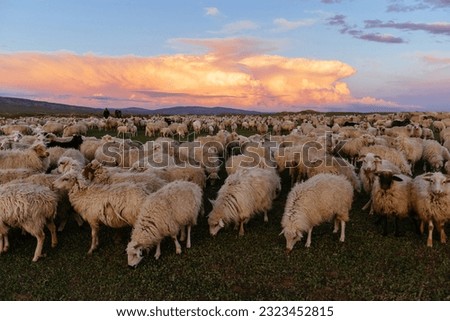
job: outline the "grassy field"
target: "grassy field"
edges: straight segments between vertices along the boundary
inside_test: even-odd
[[[269,223],[264,223],[262,216],[254,218],[247,226],[245,236],[239,237],[237,231],[232,228],[221,230],[215,239],[209,235],[206,217],[201,217],[197,226],[193,229],[192,248],[176,256],[172,240],[163,241],[161,258],[157,261],[153,259],[153,251],[134,269],[128,269],[125,249],[129,239],[130,229],[117,231],[107,228],[101,228],[99,249],[91,256],[86,255],[91,241],[89,226],[78,227],[74,221],[70,221],[59,237],[58,248],[51,249],[48,231],[44,249],[48,256],[35,263],[31,262],[36,242],[31,236],[22,236],[20,230],[11,230],[11,248],[9,252],[0,256],[0,300],[294,300],[450,300],[450,246],[435,242],[433,248],[426,248],[426,237],[416,234],[412,221],[402,221],[405,234],[400,237],[395,237],[392,230],[386,238],[381,235],[381,228],[375,218],[360,210],[367,199],[363,195],[355,198],[348,225],[345,243],[339,243],[337,235],[332,234],[332,225],[328,223],[314,229],[311,248],[304,248],[304,240],[296,245],[289,257],[284,253],[285,239],[278,235],[281,231],[280,223],[290,186],[287,174],[282,173],[283,188],[269,215]],[[205,189],[205,198],[214,198],[221,184]],[[210,203],[205,202],[206,214],[211,208]],[[222,179],[226,176],[223,171],[220,175]]]

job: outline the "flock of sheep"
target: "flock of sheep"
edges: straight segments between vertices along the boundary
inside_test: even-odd
[[[37,238],[33,262],[42,256],[46,226],[50,231],[52,248],[58,244],[57,230],[62,232],[68,219],[73,216],[79,224],[88,223],[91,229],[90,255],[99,245],[98,228],[103,225],[113,228],[133,226],[130,241],[127,247],[128,265],[136,267],[142,259],[144,252],[156,247],[155,259],[161,256],[160,242],[167,237],[173,238],[177,254],[182,252],[179,240],[186,241],[186,249],[191,246],[191,227],[197,224],[198,216],[204,214],[204,192],[219,180],[225,166],[226,176],[207,216],[210,234],[214,235],[232,223],[244,235],[244,225],[257,214],[263,214],[266,223],[274,200],[281,191],[281,172],[288,171],[291,182],[280,227],[286,240],[286,249],[289,253],[306,232],[306,247],[310,246],[313,227],[334,219],[334,233],[340,232],[339,240],[344,243],[345,231],[355,194],[366,194],[369,200],[363,209],[383,220],[383,235],[388,233],[388,218],[393,217],[396,235],[400,234],[401,219],[412,217],[417,221],[421,232],[428,228],[427,246],[432,246],[434,225],[440,234],[440,243],[446,243],[445,224],[450,218],[450,177],[445,174],[450,172],[450,113],[402,113],[335,116],[294,114],[282,116],[191,116],[110,118],[36,118],[0,119],[0,254],[9,250],[8,229],[17,227]],[[101,139],[87,136],[89,129],[117,131],[116,137],[105,134]],[[141,129],[149,139],[145,144],[130,140]],[[237,130],[249,130],[257,133],[249,137],[238,134]],[[196,134],[191,143],[183,139],[192,132]]]

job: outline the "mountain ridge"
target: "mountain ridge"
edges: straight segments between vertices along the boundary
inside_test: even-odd
[[[60,115],[102,115],[104,108],[100,108],[80,106],[64,104],[13,97],[4,97],[0,96],[0,116],[31,115],[43,115],[47,114]],[[113,108],[107,108],[113,114],[115,110],[121,110],[123,116],[134,115],[187,115],[191,114],[206,115],[236,114],[247,115],[269,114],[269,113],[225,107],[181,106],[170,107],[154,109],[153,110],[137,107]]]

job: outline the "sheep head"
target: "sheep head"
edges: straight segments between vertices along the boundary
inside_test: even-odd
[[[49,154],[45,146],[44,145],[39,143],[40,144],[33,145],[32,148],[39,158],[45,158],[49,157]]]
[[[216,236],[220,229],[224,228],[225,224],[222,217],[224,215],[216,209],[214,208],[213,209],[209,215],[208,214],[208,219],[209,231],[212,236]],[[214,204],[212,201],[213,205],[214,207]]]
[[[428,173],[423,176],[423,179],[428,182],[429,182],[429,189],[430,193],[434,196],[440,196],[448,193],[448,185],[445,185],[449,183],[450,183],[450,176],[442,174],[443,173],[437,172],[435,173]]]
[[[391,170],[387,170],[385,171],[379,171],[375,173],[379,180],[380,187],[384,190],[388,190],[391,186],[394,181],[403,181],[403,180],[400,176],[396,175],[395,176]]]
[[[295,244],[299,241],[300,241],[303,236],[302,232],[301,232],[297,230],[293,230],[286,228],[284,228],[280,234],[280,235],[284,235],[286,240],[286,254],[289,254],[292,250]]]
[[[139,264],[143,257],[143,246],[135,241],[130,241],[126,249],[127,255],[128,266],[131,267],[136,268],[138,264]]]

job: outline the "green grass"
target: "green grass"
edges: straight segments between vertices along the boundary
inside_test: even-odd
[[[223,230],[214,238],[209,235],[206,217],[201,217],[197,226],[193,229],[192,248],[176,256],[173,241],[166,239],[162,245],[162,254],[158,262],[153,258],[154,250],[134,269],[128,269],[125,249],[129,239],[130,229],[114,230],[105,227],[101,228],[99,249],[91,256],[86,255],[90,244],[90,231],[88,226],[78,227],[74,221],[70,221],[63,232],[59,234],[59,245],[51,250],[48,230],[44,250],[47,256],[36,263],[31,262],[36,242],[31,236],[22,236],[20,230],[11,230],[11,248],[9,252],[0,256],[0,300],[294,300],[450,300],[450,247],[435,240],[433,248],[426,248],[426,237],[416,234],[412,222],[407,220],[401,223],[406,235],[396,238],[391,230],[386,238],[381,235],[381,226],[377,224],[375,218],[360,210],[367,199],[361,195],[355,198],[347,230],[345,243],[339,243],[337,235],[331,233],[333,227],[329,222],[314,229],[311,248],[304,248],[304,240],[296,245],[289,256],[284,255],[285,239],[279,235],[281,230],[280,223],[284,208],[285,200],[290,188],[287,173],[282,173],[283,189],[269,214],[269,223],[264,223],[261,215],[247,223],[245,236],[239,237],[238,232],[231,227]],[[205,189],[205,198],[214,198],[221,184]],[[205,201],[206,213],[210,211],[211,205]]]

